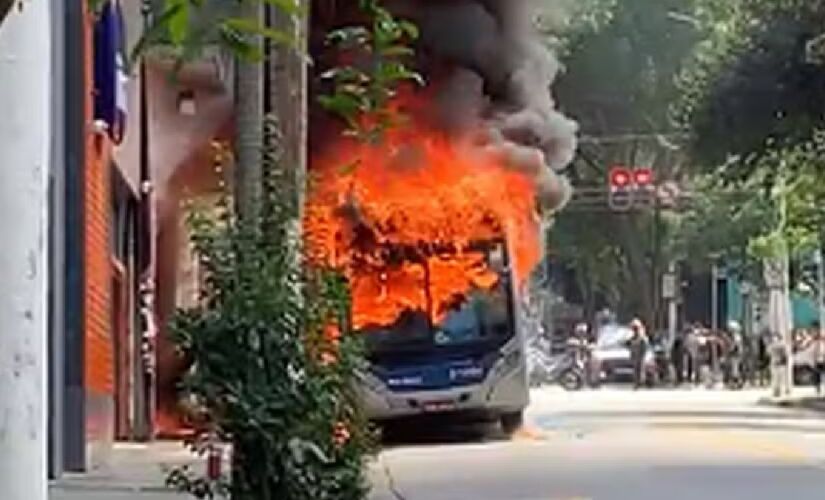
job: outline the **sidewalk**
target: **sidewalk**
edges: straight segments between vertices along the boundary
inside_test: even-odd
[[[186,495],[176,493],[165,488],[166,470],[188,464],[197,472],[202,472],[205,466],[204,462],[188,453],[180,442],[160,442],[150,444],[116,444],[112,452],[108,467],[80,475],[67,475],[51,484],[49,500],[180,500],[193,498]],[[394,500],[398,498],[393,492],[393,487],[389,473],[379,459],[370,466],[369,477],[373,485],[371,500]]]
[[[177,466],[190,465],[196,470],[204,466],[199,461],[185,450],[182,444],[175,442],[160,442],[149,444],[115,444],[107,467],[92,471],[86,474],[68,475],[50,484],[50,500],[180,500],[188,497],[168,490],[165,486],[166,470]]]
[[[825,396],[817,395],[812,388],[804,387],[806,388],[796,388],[791,396],[787,397],[775,398],[768,396],[760,399],[759,403],[765,405],[786,408],[798,409],[823,413],[825,413]]]

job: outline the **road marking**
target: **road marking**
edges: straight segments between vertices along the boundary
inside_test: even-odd
[[[812,457],[799,448],[786,444],[777,442],[771,439],[744,432],[722,432],[713,437],[718,443],[726,447],[752,453],[763,454],[784,461],[794,463],[813,463]]]
[[[692,448],[711,449],[722,451],[738,451],[752,457],[754,456],[772,459],[795,464],[805,464],[816,465],[812,456],[799,448],[751,433],[739,431],[726,431],[722,432],[699,429],[676,431],[662,431],[663,437],[677,440]]]

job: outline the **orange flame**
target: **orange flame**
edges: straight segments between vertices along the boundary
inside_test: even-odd
[[[406,309],[432,311],[432,320],[439,321],[453,301],[475,288],[489,289],[497,283],[498,275],[490,269],[484,254],[470,249],[471,243],[501,238],[507,241],[517,281],[522,282],[540,259],[539,231],[535,207],[536,188],[529,177],[502,164],[499,156],[483,151],[470,137],[450,138],[414,121],[388,131],[380,144],[366,144],[343,138],[330,145],[313,162],[306,218],[307,245],[313,260],[341,269],[351,284],[353,326],[357,329],[369,325],[389,325]]]

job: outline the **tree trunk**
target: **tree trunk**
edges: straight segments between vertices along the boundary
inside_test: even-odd
[[[263,120],[264,74],[262,62],[237,59],[235,76],[235,121],[236,133],[235,138],[234,193],[236,209],[241,220],[254,220],[258,214],[262,197],[263,183],[262,157],[263,143]],[[261,3],[256,1],[246,1],[241,3],[242,16],[263,25],[263,8]],[[261,37],[256,37],[255,42],[262,53],[263,45]]]
[[[295,181],[294,192],[299,209],[293,230],[294,243],[300,243],[301,223],[306,184],[308,133],[308,74],[307,61],[309,22],[309,12],[297,15],[293,15],[273,6],[270,12],[270,28],[287,34],[295,40],[294,46],[279,44],[272,47],[270,55],[268,92],[271,109],[267,110],[276,118],[282,137],[281,150],[284,168],[291,170]],[[296,4],[300,4],[300,0],[293,0]]]
[[[654,314],[651,299],[653,295],[651,290],[650,267],[645,264],[646,251],[649,247],[640,236],[642,234],[637,225],[632,221],[619,221],[618,236],[621,240],[627,261],[628,277],[624,292],[625,296],[634,299],[638,306],[628,312],[633,315],[645,320],[649,329],[655,328],[651,323]]]
[[[246,60],[237,57],[236,62],[234,87],[235,109],[235,131],[234,198],[235,208],[241,221],[247,223],[258,224],[263,192],[263,167],[262,163],[264,140],[264,77],[263,62]],[[232,497],[241,500],[248,498],[245,468],[244,446],[242,442],[234,442],[232,462]],[[262,3],[257,1],[245,1],[240,3],[240,16],[252,20],[262,27],[264,23]],[[263,54],[263,39],[256,36],[255,42],[259,51]]]
[[[51,1],[21,2],[19,7],[10,10],[0,26],[0,108],[4,116],[0,120],[0,149],[3,153],[3,164],[0,168],[0,230],[6,236],[0,260],[0,399],[0,495],[4,500],[45,500],[47,496],[47,345],[48,213],[48,181],[51,137],[53,133],[50,113],[52,62]]]

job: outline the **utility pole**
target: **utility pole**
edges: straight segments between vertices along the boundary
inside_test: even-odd
[[[711,314],[711,329],[715,330],[719,328],[719,300],[718,293],[719,269],[716,257],[714,259],[711,270]]]
[[[818,303],[819,329],[821,333],[825,327],[825,263],[823,263],[822,246],[820,242],[817,247],[814,257],[817,270],[817,281]]]
[[[0,22],[0,109],[3,115],[0,125],[0,148],[3,152],[3,165],[0,169],[0,232],[5,235],[0,260],[0,482],[3,500],[47,500],[47,357],[48,199],[48,179],[52,130],[50,105],[52,87],[51,15],[52,1],[18,2]]]
[[[678,324],[678,305],[677,301],[678,297],[677,286],[678,281],[677,272],[677,266],[675,261],[671,260],[668,266],[668,270],[663,280],[662,289],[662,297],[667,300],[668,308],[668,319],[667,323],[668,329],[668,346],[672,347],[677,336]]]
[[[779,234],[781,238],[781,266],[782,272],[781,287],[781,304],[780,311],[785,311],[780,316],[781,333],[784,340],[787,357],[785,376],[785,385],[786,395],[790,396],[794,388],[793,370],[794,366],[793,359],[794,347],[792,330],[793,322],[790,294],[790,262],[789,247],[786,232],[788,217],[788,193],[786,167],[783,161],[779,178],[780,213]]]

